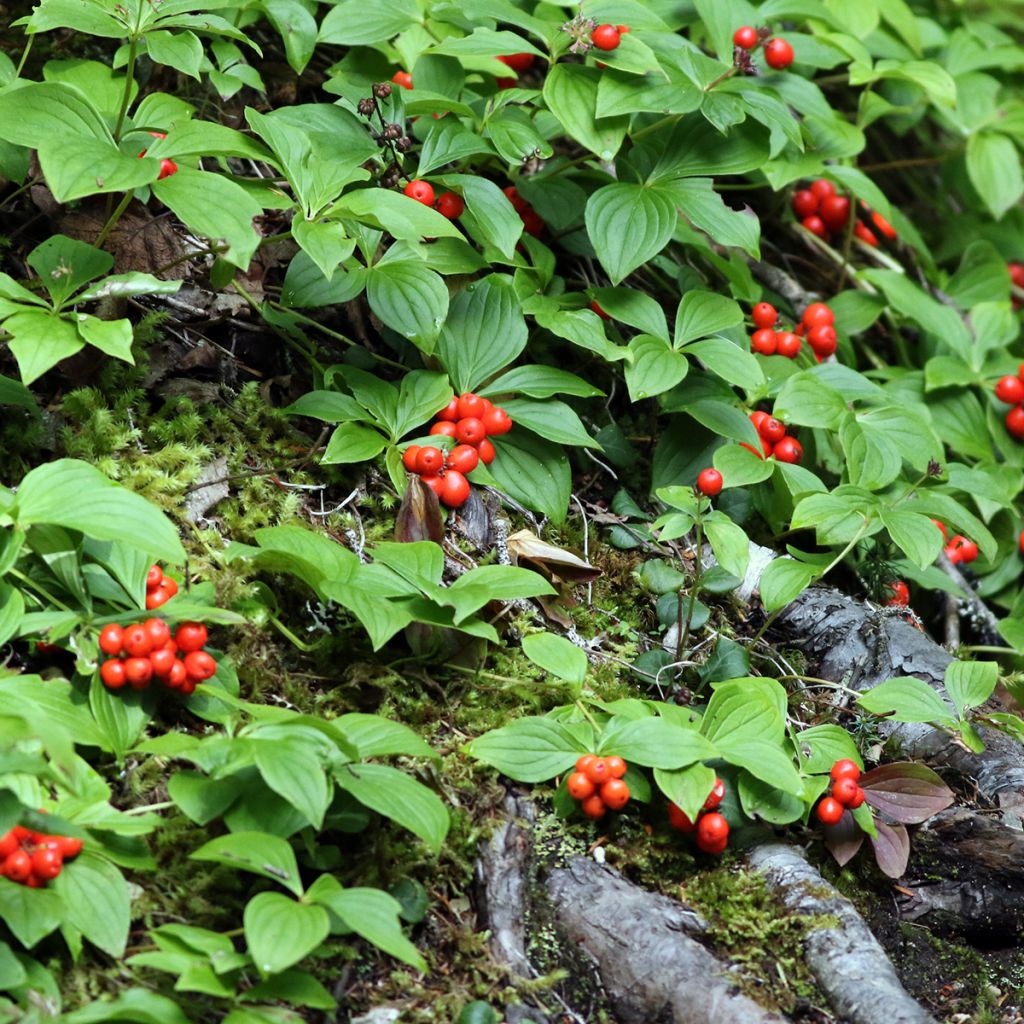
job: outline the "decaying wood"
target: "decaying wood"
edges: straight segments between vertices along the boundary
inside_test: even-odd
[[[610,869],[579,856],[566,867],[551,872],[545,885],[560,930],[593,961],[621,1024],[723,1024],[779,1024],[786,1019],[761,1007],[742,994],[730,980],[728,969],[688,933],[700,927],[700,918],[674,900],[640,889]]]
[[[904,919],[921,922],[936,934],[956,934],[981,947],[1006,946],[1024,936],[1024,833],[1008,828],[983,813],[955,807],[937,815],[915,832],[911,863],[898,895],[899,910]]]
[[[749,856],[750,866],[762,873],[788,909],[814,922],[805,940],[805,958],[821,989],[843,1021],[853,1024],[935,1024],[934,1018],[905,991],[887,955],[851,902],[826,882],[795,847],[783,844],[766,844],[755,849]]]

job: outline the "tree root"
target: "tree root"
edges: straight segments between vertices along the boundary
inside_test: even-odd
[[[754,849],[748,858],[751,866],[762,874],[790,910],[818,922],[805,939],[805,958],[820,987],[842,1019],[849,1024],[935,1024],[934,1018],[905,991],[887,955],[853,905],[824,880],[796,848],[783,844],[768,844]]]

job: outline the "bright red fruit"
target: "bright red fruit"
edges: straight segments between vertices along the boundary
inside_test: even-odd
[[[880,213],[873,211],[870,215],[875,228],[887,238],[894,241],[898,236],[896,229]]]
[[[620,45],[621,39],[621,34],[616,26],[609,24],[603,24],[596,27],[591,34],[591,42],[598,49],[605,51],[611,51],[615,49]]]
[[[801,220],[814,214],[818,213],[820,202],[819,198],[810,189],[802,189],[795,192],[793,196],[792,204],[795,215]]]
[[[145,627],[140,624],[130,626],[124,630],[123,643],[124,652],[132,657],[146,657],[153,649],[154,643]]]
[[[850,778],[855,781],[859,779],[861,771],[856,762],[848,758],[844,758],[835,762],[829,774],[834,782],[844,778]]]
[[[414,179],[407,184],[403,189],[403,193],[407,196],[427,206],[432,206],[435,201],[435,193],[433,187],[427,182],[421,179]]]
[[[859,220],[854,227],[854,236],[866,244],[873,247],[878,247],[879,242],[877,237],[872,230]]]
[[[151,650],[163,647],[171,638],[171,633],[169,627],[162,619],[156,618],[152,618],[142,624],[151,642]]]
[[[470,445],[463,445],[459,444],[448,453],[447,460],[448,468],[464,475],[473,471],[477,466],[480,460],[480,456],[476,448]]]
[[[845,777],[833,783],[831,790],[832,797],[844,806],[849,806],[851,802],[856,798],[856,794],[860,789],[855,779],[849,777]]]
[[[699,473],[697,480],[697,488],[703,494],[709,497],[713,497],[719,494],[723,487],[724,482],[722,474],[717,470],[713,468],[706,468]]]
[[[762,420],[757,428],[761,437],[774,444],[782,440],[786,435],[786,430],[785,426],[781,421],[774,417],[769,416]]]
[[[822,202],[828,197],[836,195],[836,188],[833,182],[824,178],[814,180],[808,189]]]
[[[121,653],[123,646],[124,631],[121,626],[114,624],[109,624],[104,626],[99,635],[98,646],[103,653],[110,655],[117,655]]]
[[[604,804],[612,810],[621,810],[628,803],[631,794],[628,786],[622,779],[612,778],[600,787],[600,796]]]
[[[889,584],[888,588],[892,595],[886,602],[886,606],[908,607],[910,598],[908,585],[903,581],[898,580]]]
[[[26,881],[32,872],[32,864],[30,855],[23,850],[17,850],[6,858],[3,864],[3,874],[12,881],[19,882]]]
[[[70,859],[78,855],[81,851],[83,847],[83,840],[74,837],[64,836],[58,836],[56,839],[60,852],[65,860]]]
[[[456,435],[456,423],[448,420],[442,420],[433,424],[430,429],[429,434],[436,436],[448,436],[454,438]]]
[[[535,60],[535,55],[528,53],[513,54],[498,56],[498,60],[517,72],[521,73],[527,71],[533,64]]]
[[[774,326],[778,319],[778,314],[774,306],[766,302],[760,302],[753,307],[752,314],[752,318],[755,324],[759,328],[770,328]]]
[[[436,414],[436,419],[442,421],[447,421],[456,422],[460,417],[458,410],[458,398],[454,396],[446,407]]]
[[[1024,382],[1017,376],[1007,376],[1002,377],[995,386],[996,397],[1001,401],[1008,404],[1015,405],[1024,402]]]
[[[482,420],[475,417],[465,417],[457,422],[455,437],[463,444],[475,445],[487,437],[487,431]]]
[[[753,351],[766,356],[775,354],[777,346],[777,341],[776,332],[770,328],[763,328],[754,332],[751,336],[751,343]]]
[[[520,215],[524,225],[524,230],[529,234],[535,237],[540,237],[543,233],[545,229],[545,223],[533,208],[528,208]]]
[[[173,689],[182,689],[183,685],[187,682],[187,671],[183,661],[176,659],[172,665],[166,681],[168,686]]]
[[[465,209],[465,203],[461,196],[455,193],[447,192],[442,194],[436,199],[435,208],[444,216],[450,220],[454,220],[460,217]]]
[[[148,593],[146,599],[146,609],[151,610],[160,607],[176,595],[179,589],[176,581],[170,577],[164,576],[159,585],[153,590]]]
[[[515,186],[509,186],[502,190],[515,210],[521,214],[526,212],[530,207],[526,199],[519,194]]]
[[[809,329],[820,325],[833,326],[835,321],[835,316],[831,309],[824,303],[817,302],[809,305],[803,315],[802,320],[805,326]]]
[[[864,803],[866,796],[864,791],[861,787],[857,786],[855,794],[846,805],[852,810],[856,809]]]
[[[597,756],[593,754],[586,754],[578,758],[575,764],[576,771],[579,772],[585,773],[588,767],[597,760]]]
[[[764,55],[766,63],[774,69],[779,70],[787,68],[793,63],[794,57],[793,47],[785,39],[775,38],[768,41],[764,47]]]
[[[175,641],[178,650],[186,653],[202,649],[208,641],[208,632],[205,625],[195,622],[186,622],[179,625],[175,633]]]
[[[125,679],[133,689],[143,689],[147,687],[153,675],[153,667],[148,657],[130,657],[124,661]]]
[[[585,800],[592,796],[596,790],[594,783],[581,771],[577,771],[569,776],[567,783],[567,790],[573,798],[580,801]]]
[[[695,831],[697,826],[676,804],[670,802],[668,806],[668,814],[670,825],[674,828],[680,831],[689,833]]]
[[[215,675],[217,666],[213,657],[204,651],[194,651],[188,653],[184,659],[184,666],[188,676],[195,680],[203,680],[211,678]]]
[[[707,853],[719,853],[723,851],[729,834],[729,825],[724,816],[716,812],[711,812],[701,816],[697,824],[697,835],[696,840],[698,848]]]
[[[391,77],[391,82],[398,85],[403,88],[408,89],[413,89],[413,80],[412,75],[408,72],[403,70],[399,70]]]
[[[817,214],[813,214],[801,220],[802,226],[807,230],[818,237],[824,239],[828,239],[828,230],[822,219]]]
[[[803,455],[803,451],[802,447],[797,439],[790,436],[786,436],[775,445],[772,453],[778,461],[791,464],[798,464],[801,460]]]
[[[505,410],[499,407],[495,407],[484,414],[482,422],[487,435],[498,436],[508,433],[512,428],[513,422]]]
[[[582,770],[587,777],[595,784],[600,785],[607,781],[611,776],[611,774],[606,760],[596,756],[593,761],[589,763]]]
[[[57,877],[60,873],[63,860],[61,853],[56,849],[38,848],[31,854],[32,871],[34,875],[42,880],[49,880]]]
[[[443,468],[445,459],[444,455],[440,449],[429,446],[421,449],[417,456],[416,465],[416,471],[421,474],[436,474]]]
[[[161,159],[158,180],[162,180],[178,172],[178,165],[172,160],[168,158]]]
[[[480,418],[483,414],[485,410],[484,399],[474,393],[468,392],[460,396],[457,400],[458,416],[458,420],[469,418]]]
[[[158,677],[165,678],[169,675],[176,660],[175,652],[169,648],[165,647],[155,651],[148,657],[154,674]]]
[[[416,472],[416,461],[418,454],[421,450],[421,446],[415,445],[411,445],[403,451],[402,456],[403,466],[410,472]]]
[[[490,465],[494,460],[496,456],[496,451],[492,442],[486,438],[477,445],[477,449],[479,453],[480,460],[486,465]]]
[[[605,759],[610,776],[615,779],[621,779],[626,775],[628,768],[627,764],[621,757],[615,756],[610,756]]]
[[[100,677],[105,686],[110,689],[118,689],[124,686],[127,682],[124,663],[119,660],[110,660],[103,663],[100,667]]]
[[[959,553],[959,561],[966,564],[974,561],[978,558],[979,550],[977,543],[968,539],[961,535],[956,535],[950,541],[949,546]]]
[[[1019,405],[1010,410],[1005,419],[1005,424],[1009,433],[1014,437],[1019,439],[1024,438],[1024,407]]]
[[[836,194],[826,197],[821,203],[819,210],[819,215],[829,229],[836,232],[843,230],[849,221],[851,203],[847,197]]]
[[[841,819],[844,812],[844,807],[839,801],[831,797],[826,797],[818,804],[816,813],[818,818],[823,824],[830,825],[836,825]]]
[[[601,319],[606,320],[613,319],[600,305],[595,298],[594,300],[591,300],[590,307]]]
[[[833,327],[825,324],[821,324],[808,330],[807,335],[808,342],[814,352],[822,358],[834,354],[837,348],[837,334]]]
[[[776,354],[785,358],[794,359],[799,355],[802,347],[802,343],[800,338],[796,333],[788,331],[782,331],[777,333],[776,342]]]
[[[725,795],[725,788],[724,781],[717,777],[710,792],[703,805],[704,809],[709,811],[714,810],[720,805]]]
[[[147,590],[155,589],[160,584],[164,577],[164,573],[159,565],[154,564],[147,570],[146,587]]]
[[[584,814],[593,820],[597,820],[604,816],[607,809],[600,796],[595,794],[582,802],[581,807]]]
[[[756,46],[758,39],[758,35],[756,29],[750,26],[743,26],[734,31],[733,40],[734,45],[743,49],[748,50],[752,49]]]
[[[443,486],[439,495],[441,502],[450,508],[460,508],[469,497],[471,489],[469,482],[459,470],[449,469],[443,479]]]

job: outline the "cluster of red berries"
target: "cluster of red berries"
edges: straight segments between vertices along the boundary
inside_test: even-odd
[[[996,397],[1002,402],[1014,406],[1006,415],[1005,422],[1007,430],[1014,438],[1019,440],[1024,439],[1024,363],[1021,363],[1017,376],[1007,375],[999,379],[994,389]]]
[[[670,801],[668,809],[670,825],[679,831],[687,833],[696,833],[696,844],[701,851],[710,854],[721,854],[726,848],[730,829],[726,818],[717,809],[726,795],[723,781],[716,777],[713,787],[698,815],[696,823],[675,804]]]
[[[160,163],[159,181],[176,173],[178,169],[177,164],[172,160],[168,158],[163,158]],[[166,139],[166,133],[151,131],[147,133],[156,139]],[[147,150],[143,149],[138,155],[139,159],[146,156]]]
[[[629,786],[622,780],[627,771],[627,763],[618,756],[602,757],[589,754],[579,758],[575,764],[576,771],[567,778],[567,790],[573,798],[580,802],[583,813],[594,821],[602,818],[608,809],[618,811],[624,808],[631,796]]]
[[[625,25],[614,25],[606,23],[596,26],[591,33],[591,43],[597,49],[607,52],[615,50],[621,44],[621,37],[631,31],[630,27]]]
[[[765,61],[772,68],[776,70],[782,70],[790,66],[794,59],[794,52],[791,44],[781,38],[770,38],[770,32],[765,27],[759,30],[749,26],[742,26],[736,30],[733,36],[733,43],[740,51],[752,51],[763,44]]]
[[[828,795],[821,800],[817,806],[817,817],[825,825],[835,825],[840,821],[846,808],[853,810],[861,806],[865,798],[864,790],[857,784],[862,771],[852,759],[842,759],[834,763],[830,773],[832,781]]]
[[[741,446],[764,459],[774,456],[778,461],[797,465],[803,458],[803,450],[798,440],[787,432],[785,425],[779,420],[762,411],[756,411],[749,416],[761,440],[762,452],[758,452],[752,445],[741,442]]]
[[[16,826],[0,837],[0,876],[32,888],[40,888],[60,874],[65,860],[70,860],[80,853],[83,845],[82,840],[71,837],[45,835],[21,826]]]
[[[146,583],[146,610],[152,610],[162,606],[177,594],[179,588],[177,582],[172,578],[165,575],[159,565],[154,564],[148,569]]]
[[[100,678],[108,689],[115,690],[127,685],[136,690],[146,689],[155,677],[171,689],[190,695],[199,683],[214,676],[217,667],[215,659],[202,649],[207,641],[207,628],[200,623],[188,622],[179,625],[173,636],[168,625],[162,619],[154,618],[124,627],[111,623],[101,630],[98,641],[99,649],[110,657],[100,665]]]
[[[540,237],[545,229],[545,223],[525,198],[520,195],[514,186],[509,186],[502,190],[518,214],[523,223],[525,231],[535,237]]]
[[[909,606],[910,598],[909,588],[905,582],[901,580],[895,580],[887,584],[887,589],[891,595],[889,599],[885,602],[886,606],[893,607],[905,607]]]
[[[518,53],[498,56],[496,59],[520,75],[531,68],[535,60],[535,55],[528,53]],[[502,90],[514,87],[519,83],[517,77],[500,77],[496,79],[497,89]]]
[[[451,437],[459,443],[446,453],[437,447],[410,445],[403,453],[403,463],[408,472],[417,473],[447,507],[458,508],[469,498],[470,485],[466,477],[481,461],[489,466],[497,454],[489,437],[505,434],[512,428],[513,422],[504,409],[473,393],[467,392],[455,398],[440,412],[430,430],[431,435]]]
[[[714,468],[708,467],[703,470],[698,474],[696,487],[698,491],[702,494],[708,497],[713,497],[718,495],[723,488],[724,483],[724,479],[721,473]]]
[[[939,521],[932,518],[932,521],[942,533],[943,537],[947,542],[944,547],[944,553],[953,564],[968,564],[976,560],[979,554],[979,549],[977,543],[961,535],[955,535],[949,539],[947,528]]]
[[[837,192],[835,185],[827,179],[816,179],[808,188],[798,190],[793,194],[792,204],[794,212],[804,228],[826,241],[831,241],[834,234],[841,234],[847,229],[852,212],[852,206],[849,198]],[[879,241],[876,230],[890,240],[897,238],[897,232],[881,214],[872,210],[864,204],[864,210],[875,230],[859,218],[854,225],[854,236],[869,245],[878,247]]]
[[[753,352],[764,355],[780,355],[794,360],[799,355],[802,347],[801,339],[805,336],[818,362],[834,354],[837,347],[837,335],[834,327],[835,315],[825,303],[812,303],[807,307],[799,324],[791,331],[776,327],[779,319],[778,311],[769,303],[761,302],[753,307],[752,318],[756,329],[751,336],[751,347]]]
[[[461,196],[452,192],[446,192],[436,195],[433,186],[427,181],[420,179],[413,179],[407,183],[403,190],[405,195],[423,204],[434,208],[449,220],[454,220],[461,216],[465,209],[465,203]]]

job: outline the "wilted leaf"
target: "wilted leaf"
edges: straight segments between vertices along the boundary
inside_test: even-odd
[[[528,530],[520,530],[508,538],[509,553],[514,564],[531,563],[530,567],[537,569],[554,580],[562,580],[575,583],[590,583],[602,576],[602,571],[571,552],[547,543]]]

